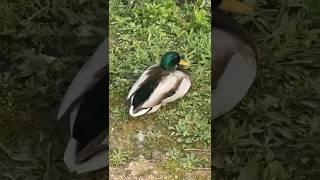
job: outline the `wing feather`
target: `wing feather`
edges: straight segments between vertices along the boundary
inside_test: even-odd
[[[150,76],[150,71],[154,70],[155,69],[161,67],[157,64],[151,66],[145,70],[134,84],[130,90],[128,96],[127,95],[127,100],[129,100],[134,93],[143,85],[145,84]]]
[[[162,79],[159,84],[146,102],[143,103],[142,108],[154,107],[155,106],[163,103],[164,102],[170,102],[175,100],[181,97],[186,93],[189,88],[191,84],[191,83],[186,86],[185,85],[185,79],[189,79],[186,81],[190,82],[189,77],[182,72],[180,71],[176,71],[173,73],[171,73],[167,76]],[[181,87],[185,88],[185,90],[180,90]],[[183,86],[181,86],[182,84],[183,82]]]

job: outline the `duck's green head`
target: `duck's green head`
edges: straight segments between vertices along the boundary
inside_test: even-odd
[[[177,52],[171,51],[167,52],[161,57],[161,59],[160,66],[165,70],[171,70],[176,69],[176,68],[178,64],[180,65],[187,66],[190,64],[185,60],[181,59],[180,55]]]

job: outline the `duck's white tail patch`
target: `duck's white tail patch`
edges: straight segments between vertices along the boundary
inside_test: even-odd
[[[70,171],[70,172],[74,172],[78,174],[84,173],[97,170],[105,167],[109,164],[107,164],[108,155],[107,151],[102,151],[98,153],[91,158],[87,161],[82,163],[76,163],[76,148],[78,144],[78,142],[73,138],[71,138],[67,146],[64,156],[64,161],[67,167]]]
[[[65,152],[64,155],[64,160],[65,164],[70,171],[71,172],[75,172],[76,170],[75,165],[77,164],[75,163],[76,157],[76,148],[78,143],[77,142],[74,138],[72,138],[70,139]]]
[[[134,117],[140,116],[145,114],[149,112],[151,108],[143,109],[142,109],[139,111],[135,113],[133,112],[134,108],[131,104],[131,106],[129,112],[130,115]]]

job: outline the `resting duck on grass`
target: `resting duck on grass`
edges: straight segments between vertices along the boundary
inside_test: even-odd
[[[251,11],[249,7],[242,3],[235,0],[220,0],[214,1],[213,20],[213,26],[212,35],[213,41],[213,71],[212,76],[213,82],[212,86],[213,90],[212,100],[213,104],[213,112],[212,117],[216,118],[232,110],[241,100],[247,93],[255,78],[256,74],[256,58],[257,60],[256,48],[252,40],[246,31],[241,26],[238,22],[234,20],[231,16],[226,14],[226,12],[237,13],[247,13]]]
[[[172,102],[180,98],[186,94],[190,88],[191,84],[190,76],[185,72],[181,66],[188,65],[187,61],[181,59],[178,53],[171,51],[169,51],[162,56],[160,64],[156,64],[151,66],[145,70],[134,84],[131,89],[127,97],[127,100],[130,101],[130,108],[129,112],[131,116],[135,117],[155,112],[162,106],[170,102]]]

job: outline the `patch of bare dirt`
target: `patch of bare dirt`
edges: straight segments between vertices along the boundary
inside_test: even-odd
[[[149,160],[144,159],[140,159],[140,160],[133,161],[127,164],[126,166],[118,168],[110,168],[110,179],[113,180],[176,180],[180,179],[187,180],[209,180],[210,178],[210,170],[192,170],[191,169],[189,173],[186,173],[184,177],[180,177],[177,175],[172,175],[158,167],[156,162]]]
[[[141,160],[133,161],[129,163],[126,167],[118,168],[110,168],[110,179],[113,180],[129,180],[127,179],[134,180],[155,180],[166,179],[170,179],[174,178],[169,175],[165,172],[158,169],[155,162],[149,161],[151,160],[142,159]]]

